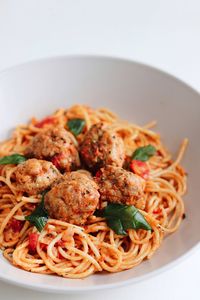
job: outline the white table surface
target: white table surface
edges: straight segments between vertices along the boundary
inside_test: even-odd
[[[27,61],[43,57],[68,54],[99,54],[129,58],[158,67],[182,79],[200,92],[200,0],[140,0],[124,1],[112,0],[19,0],[0,0],[0,70]],[[200,250],[176,267],[158,276],[143,282],[123,288],[73,296],[47,294],[16,287],[0,282],[0,299],[5,300],[16,299],[24,300],[67,299],[107,299],[111,300],[126,299],[170,299],[200,299]]]

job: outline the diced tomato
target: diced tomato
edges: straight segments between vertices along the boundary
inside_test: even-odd
[[[158,208],[154,210],[153,213],[156,214],[160,214],[162,212],[161,208]]]
[[[34,254],[36,251],[37,244],[38,240],[39,234],[35,233],[30,233],[29,236],[29,243],[28,247],[29,251],[30,254]]]
[[[59,251],[58,253],[58,257],[59,259],[63,259],[63,257],[61,253]]]
[[[14,233],[15,232],[16,233],[21,231],[22,227],[23,229],[24,222],[19,220],[13,219],[11,223],[11,227]]]
[[[55,118],[51,116],[49,116],[44,119],[35,124],[35,127],[39,128],[43,128],[45,125],[49,124],[53,124],[55,120]]]
[[[130,168],[132,172],[140,176],[145,179],[148,179],[149,175],[149,168],[147,164],[145,164],[147,163],[142,161],[136,160],[132,160],[130,164]]]
[[[51,160],[51,161],[55,166],[56,168],[60,169],[61,166],[60,165],[61,159],[65,156],[61,153],[59,154],[58,154],[54,156],[53,157]]]
[[[99,170],[98,170],[95,175],[96,178],[99,178],[101,176],[102,172]]]
[[[40,246],[43,251],[46,251],[48,246],[48,245],[44,243],[40,243]]]

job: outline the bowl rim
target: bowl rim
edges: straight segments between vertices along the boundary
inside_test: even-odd
[[[55,61],[59,59],[63,60],[68,59],[76,60],[77,59],[91,59],[106,60],[116,62],[121,62],[131,64],[129,63],[134,64],[145,69],[150,69],[155,72],[157,73],[161,73],[164,77],[175,80],[181,84],[181,85],[190,89],[190,91],[198,96],[200,96],[200,89],[199,91],[191,85],[187,83],[182,79],[173,74],[170,73],[161,68],[155,66],[138,60],[135,60],[131,58],[126,58],[122,56],[116,55],[96,54],[91,53],[87,54],[72,54],[54,55],[46,57],[35,58],[19,63],[13,65],[2,69],[1,71],[0,69],[0,80],[3,75],[8,72],[13,71],[16,69],[22,68],[27,66],[28,65],[36,64],[41,63],[46,63],[51,61]]]
[[[76,288],[68,286],[62,287],[62,286],[58,288],[50,285],[48,287],[44,284],[42,283],[38,284],[24,283],[17,279],[17,280],[12,278],[3,276],[0,273],[0,280],[3,282],[14,285],[14,286],[26,288],[32,290],[57,294],[77,294],[95,291],[111,289],[116,287],[117,288],[123,287],[132,284],[136,284],[136,283],[144,281],[157,276],[164,272],[169,270],[177,266],[184,261],[190,257],[199,250],[200,250],[200,242],[199,242],[184,254],[180,256],[180,257],[169,263],[155,270],[143,275],[117,283],[107,284],[103,284],[96,286],[80,287],[76,287]]]
[[[125,286],[130,284],[134,284],[158,275],[174,267],[182,262],[200,249],[200,239],[199,242],[188,250],[188,251],[180,256],[176,259],[157,269],[146,274],[119,282],[108,284],[104,284],[96,285],[85,287],[78,287],[62,286],[58,288],[50,285],[48,286],[42,283],[25,283],[20,281],[20,278],[11,278],[0,273],[0,280],[6,283],[12,284],[15,286],[26,288],[39,291],[55,293],[60,294],[67,294],[65,293],[76,294],[81,292],[98,291],[96,290],[110,289],[116,287],[120,287]],[[35,59],[30,60],[11,66],[0,71],[0,81],[5,74],[9,73],[24,67],[42,63],[47,63],[52,61],[61,60],[92,59],[97,60],[119,62],[130,64],[130,63],[157,73],[159,73],[163,76],[172,80],[175,80],[178,84],[183,86],[188,89],[194,94],[199,97],[200,102],[200,91],[198,91],[189,84],[185,83],[183,80],[159,68],[149,64],[134,60],[130,58],[126,58],[118,56],[89,54],[69,54],[67,55],[58,55]]]

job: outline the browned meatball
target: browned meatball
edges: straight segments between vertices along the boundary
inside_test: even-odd
[[[83,161],[88,167],[90,169],[97,170],[97,169],[106,165],[122,166],[125,158],[124,148],[124,144],[122,139],[114,132],[109,129],[109,127],[101,123],[93,125],[86,135],[80,147],[80,154]]]
[[[13,174],[14,178],[16,182],[16,188],[18,191],[25,192],[30,195],[33,195],[39,193],[44,190],[48,188],[54,181],[58,179],[61,174],[60,173],[54,165],[50,162],[42,160],[32,159],[30,159],[20,164],[16,167],[16,169]]]
[[[77,171],[66,174],[63,178],[59,183],[54,185],[50,191],[45,195],[45,207],[50,217],[78,225],[81,225],[85,223],[87,218],[93,214],[98,204],[100,196],[98,192],[98,188],[95,182],[86,174]]]
[[[113,166],[108,166],[103,168],[97,172],[96,177],[96,181],[99,187],[100,196],[102,201],[106,201],[114,203],[119,203],[136,206],[137,208],[144,209],[145,205],[144,189],[145,181],[140,177],[136,175],[131,172],[127,171],[122,168]]]
[[[28,157],[35,157],[39,159],[44,159],[49,160],[59,169],[65,171],[69,171],[74,170],[79,167],[80,163],[78,151],[74,141],[74,137],[71,133],[60,127],[54,127],[56,128],[51,128],[47,130],[44,130],[36,135],[32,140],[30,144],[27,148],[25,152]]]

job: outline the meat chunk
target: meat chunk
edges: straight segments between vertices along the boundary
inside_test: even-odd
[[[17,166],[15,172],[14,170],[13,176],[16,182],[16,189],[21,192],[25,192],[30,195],[34,195],[39,193],[51,186],[52,183],[59,178],[61,174],[60,173],[54,165],[50,162],[42,160],[34,159],[28,159],[28,160],[22,163]]]
[[[86,222],[87,218],[93,214],[98,204],[100,195],[99,196],[98,188],[96,184],[93,179],[86,174],[77,171],[75,172],[67,173],[59,183],[54,185],[50,191],[46,194],[44,199],[45,207],[50,217],[78,225],[82,225]]]
[[[113,166],[108,166],[103,168],[97,172],[96,177],[96,181],[99,187],[100,196],[102,201],[106,201],[114,203],[118,203],[130,205],[133,205],[140,209],[145,209],[145,200],[144,193],[145,181],[140,177],[122,168]]]
[[[58,169],[65,171],[69,171],[74,170],[79,167],[80,163],[78,151],[75,142],[74,138],[72,134],[61,127],[56,127],[54,128],[50,128],[39,133],[34,137],[24,153],[29,157],[34,157],[40,159],[50,160]]]
[[[97,124],[93,125],[86,135],[80,147],[80,154],[83,161],[89,169],[95,170],[106,165],[122,166],[125,158],[124,148],[124,144],[122,139],[114,132],[109,127],[102,123]]]

